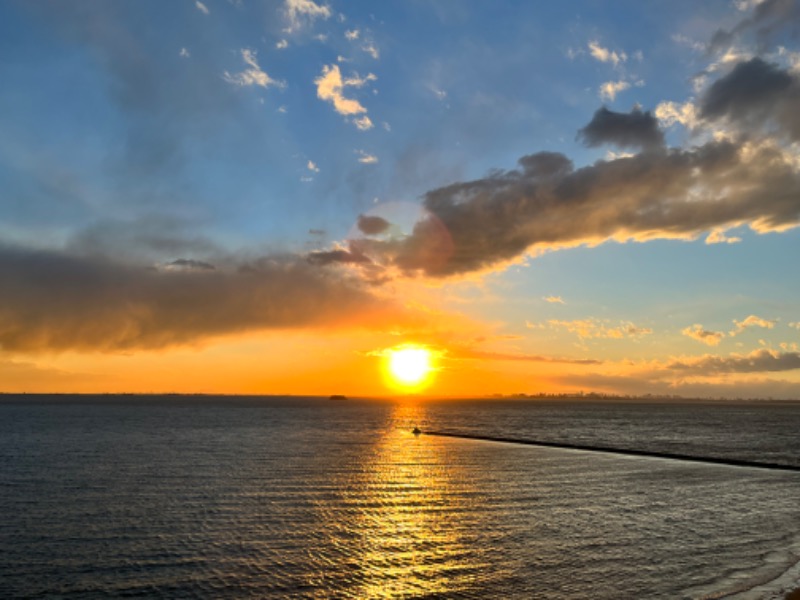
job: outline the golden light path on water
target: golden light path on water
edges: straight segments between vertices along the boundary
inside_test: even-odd
[[[478,514],[461,505],[470,495],[466,473],[460,473],[458,465],[447,461],[442,445],[420,443],[410,432],[409,424],[424,421],[424,408],[417,403],[397,404],[391,419],[394,425],[373,449],[351,489],[357,490],[356,510],[349,515],[353,520],[348,525],[355,533],[354,545],[360,549],[356,561],[365,568],[360,582],[351,593],[353,598],[382,598],[415,597],[451,593],[456,590],[469,588],[477,575],[487,567],[472,549],[475,540],[465,539],[475,527],[474,517]]]

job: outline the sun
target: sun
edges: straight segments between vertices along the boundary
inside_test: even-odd
[[[428,384],[433,370],[432,361],[432,352],[424,347],[412,345],[404,345],[387,350],[385,354],[386,360],[386,368],[390,384],[396,387],[408,390],[420,389]]]

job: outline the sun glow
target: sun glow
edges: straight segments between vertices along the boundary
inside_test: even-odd
[[[390,384],[394,387],[398,387],[408,390],[420,389],[428,384],[433,370],[432,361],[432,351],[420,346],[406,345],[390,349],[385,353],[386,361],[386,369]]]

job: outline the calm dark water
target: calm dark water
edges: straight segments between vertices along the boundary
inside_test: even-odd
[[[0,405],[0,597],[339,598],[779,598],[800,579],[800,474],[410,435],[412,426],[800,464],[800,405],[580,404],[520,402],[392,402],[304,399],[65,397],[48,399],[5,396]]]

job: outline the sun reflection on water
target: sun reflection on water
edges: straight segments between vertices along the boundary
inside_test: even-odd
[[[453,484],[453,478],[458,478],[458,465],[448,461],[444,446],[431,438],[417,438],[411,434],[411,428],[425,421],[425,411],[422,405],[412,403],[397,405],[391,420],[392,426],[375,449],[363,473],[361,508],[355,525],[362,549],[360,560],[365,570],[363,579],[354,597],[386,598],[447,593],[467,589],[483,566],[465,538],[474,524],[464,521],[465,514],[473,514],[458,505],[464,498],[464,481],[459,480],[457,489]]]

